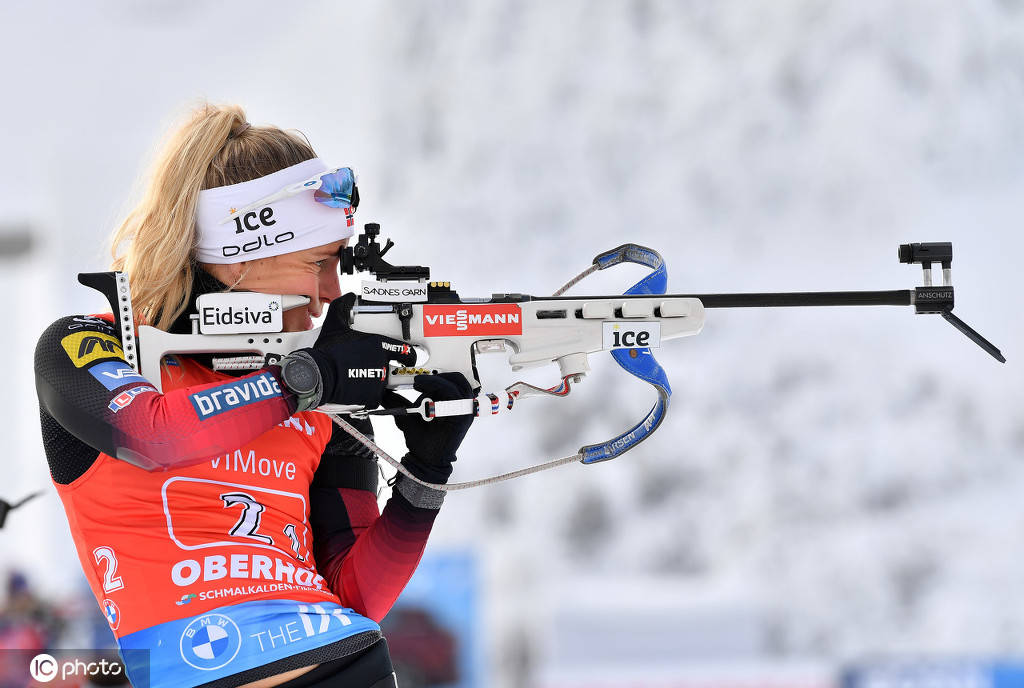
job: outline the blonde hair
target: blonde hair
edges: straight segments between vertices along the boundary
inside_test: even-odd
[[[129,278],[134,312],[140,322],[166,330],[188,305],[196,269],[193,254],[196,243],[195,216],[199,193],[203,189],[240,183],[264,176],[315,157],[313,149],[300,135],[271,126],[259,127],[248,126],[244,110],[238,105],[205,105],[191,112],[185,123],[171,133],[158,154],[149,174],[142,201],[132,209],[111,237],[112,269],[126,272]]]

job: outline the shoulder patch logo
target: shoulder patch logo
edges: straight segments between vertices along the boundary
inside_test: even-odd
[[[112,391],[129,384],[149,383],[147,379],[136,372],[133,368],[123,361],[109,361],[99,363],[88,368],[89,373],[108,389]]]
[[[80,368],[96,360],[115,358],[123,358],[123,353],[119,340],[114,336],[102,333],[82,331],[74,333],[64,337],[61,342],[70,359],[76,367]]]

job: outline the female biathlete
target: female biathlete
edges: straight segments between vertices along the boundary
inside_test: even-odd
[[[351,168],[329,169],[301,137],[274,127],[250,127],[241,107],[200,108],[171,137],[156,162],[143,199],[113,235],[114,269],[128,273],[136,320],[173,333],[189,333],[198,295],[230,289],[307,296],[309,305],[284,312],[284,331],[306,330],[329,303],[325,323],[314,346],[294,352],[277,365],[234,373],[218,371],[216,355],[166,356],[161,365],[162,393],[127,364],[110,316],[76,315],[57,320],[39,338],[35,366],[43,439],[52,479],[62,500],[84,572],[113,632],[133,683],[155,686],[288,686],[397,686],[386,643],[378,626],[417,567],[444,494],[399,476],[383,513],[377,509],[377,459],[315,408],[322,403],[379,405],[385,392],[381,377],[358,374],[396,360],[412,366],[414,354],[399,341],[348,329],[353,295],[341,296],[337,255],[352,234],[358,194]],[[460,416],[425,422],[411,414],[400,421],[409,450],[402,463],[420,480],[445,483],[472,416]],[[415,389],[433,399],[470,398],[473,390],[459,373],[417,377]],[[222,221],[236,210],[262,201],[243,225]],[[312,178],[319,191],[282,192]]]

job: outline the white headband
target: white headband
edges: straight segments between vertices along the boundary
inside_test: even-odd
[[[292,185],[331,169],[317,157],[247,182],[202,190],[199,195],[196,219],[198,243],[195,256],[199,262],[226,264],[273,256],[315,247],[350,237],[354,234],[352,209],[334,208],[314,201],[312,190],[276,199],[264,206],[239,215],[230,221],[222,221],[238,208],[242,208]]]

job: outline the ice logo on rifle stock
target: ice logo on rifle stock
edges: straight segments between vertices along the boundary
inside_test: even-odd
[[[619,322],[603,322],[603,349],[607,350],[629,348],[635,348],[656,347],[660,346],[661,324],[657,321],[643,322],[619,321]]]
[[[241,646],[241,633],[234,621],[223,614],[211,613],[196,618],[185,628],[180,640],[180,652],[184,661],[195,668],[202,670],[215,670],[227,665],[235,658]]]

